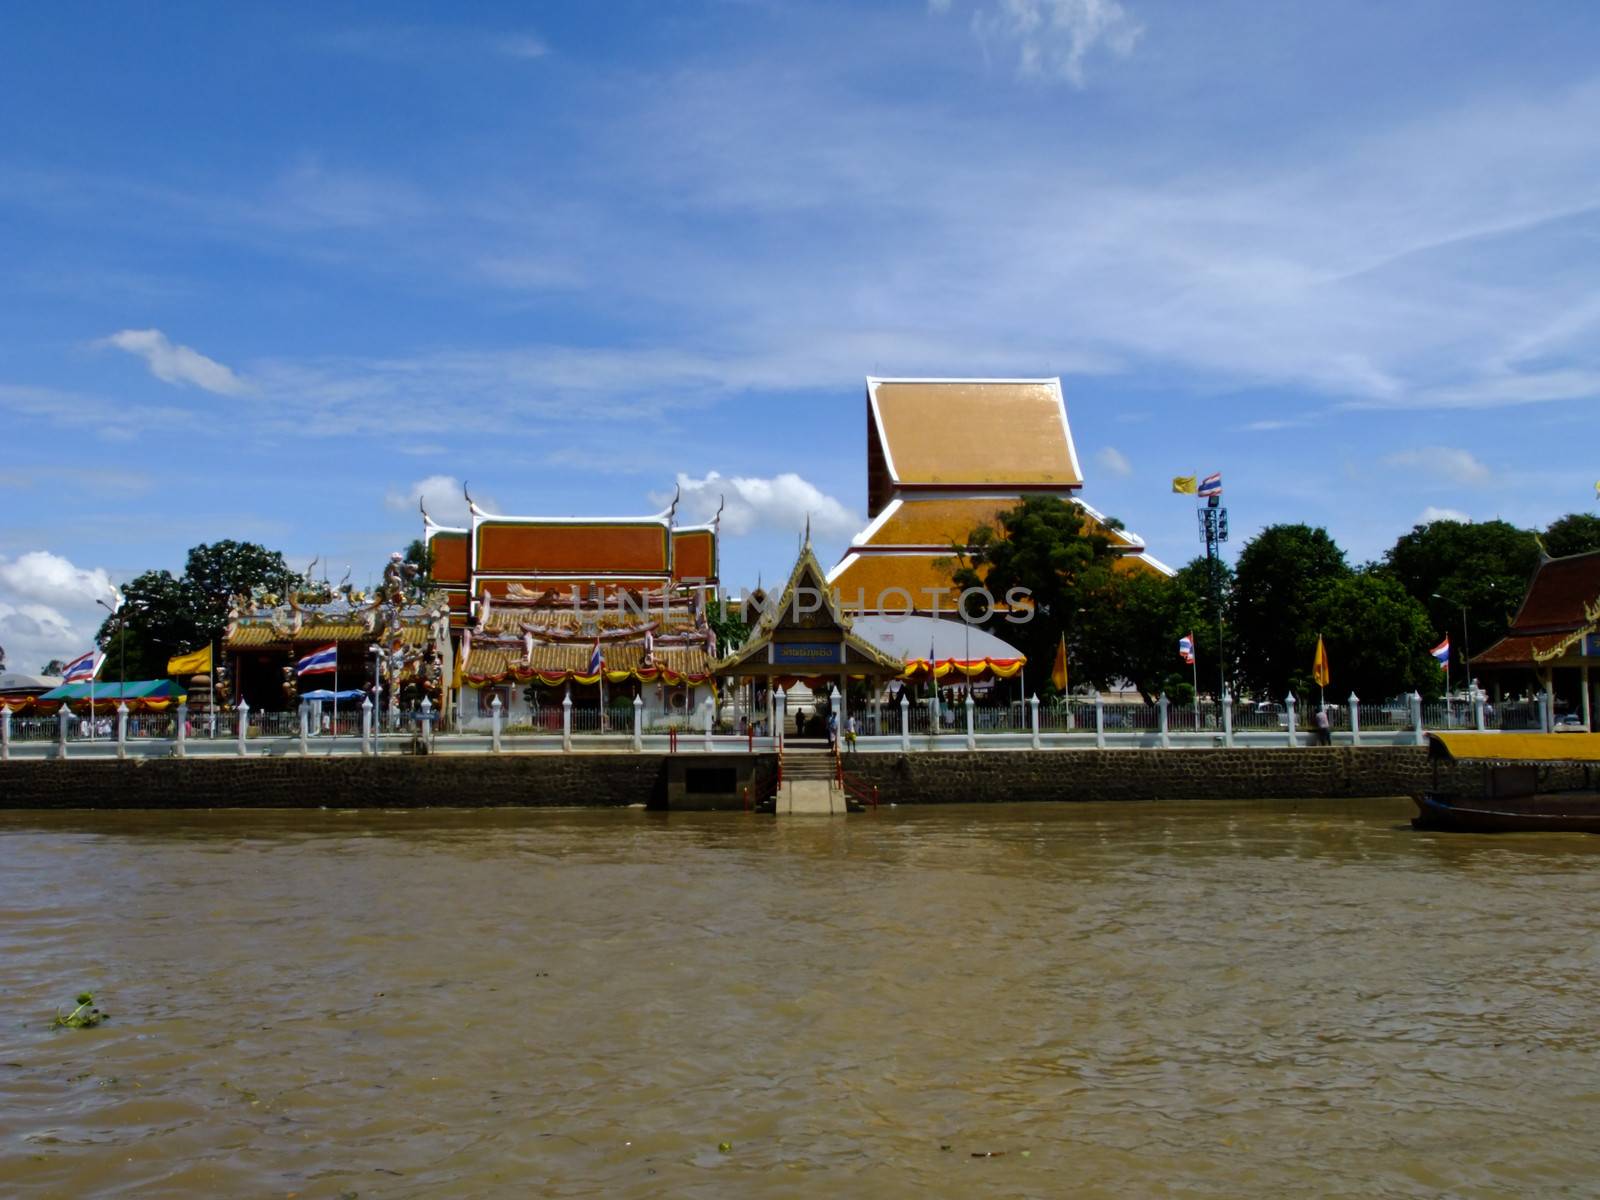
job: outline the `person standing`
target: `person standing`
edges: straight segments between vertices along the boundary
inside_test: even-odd
[[[1318,745],[1331,746],[1331,726],[1326,707],[1318,708],[1315,718],[1315,726]]]

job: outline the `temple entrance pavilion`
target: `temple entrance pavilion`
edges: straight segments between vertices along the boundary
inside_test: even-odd
[[[808,537],[783,589],[775,600],[767,596],[751,597],[746,603],[760,606],[759,620],[749,612],[754,627],[751,638],[739,649],[716,664],[715,673],[721,677],[731,676],[747,682],[754,696],[762,697],[750,710],[758,721],[769,711],[768,699],[780,687],[787,691],[800,681],[823,694],[837,686],[841,700],[840,725],[848,718],[845,701],[850,680],[866,680],[873,694],[880,693],[890,680],[901,677],[905,661],[884,652],[851,630],[851,620],[841,609],[814,554]],[[786,714],[778,712],[775,719],[782,723]]]

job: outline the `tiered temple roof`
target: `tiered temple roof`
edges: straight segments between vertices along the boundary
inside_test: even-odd
[[[438,525],[423,511],[425,537],[432,552],[432,579],[449,597],[452,627],[460,632],[463,680],[477,687],[512,680],[544,683],[649,680],[700,682],[708,676],[716,646],[708,630],[700,587],[713,588],[718,580],[718,522],[680,527],[675,519],[677,501],[660,513],[640,517],[604,518],[506,516],[487,512],[468,497],[470,526],[456,529]],[[590,670],[595,646],[602,648],[604,669]]]
[[[1069,426],[1059,379],[867,379],[868,503],[872,518],[827,577],[848,607],[867,611],[948,608],[953,547],[965,546],[973,528],[989,524],[1028,495],[1052,495],[1080,507],[1089,523],[1100,528],[1121,555],[1120,568],[1173,574],[1170,569],[1148,554],[1139,535],[1110,527],[1106,517],[1076,496],[1084,480]]]
[[[1576,666],[1600,656],[1600,568],[1600,550],[1583,554],[1542,560],[1529,583],[1528,590],[1506,636],[1471,660],[1474,667],[1498,668]]]

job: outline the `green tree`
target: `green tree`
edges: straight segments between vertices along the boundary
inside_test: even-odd
[[[118,613],[104,620],[96,639],[121,671],[124,653],[128,679],[161,678],[169,658],[221,639],[232,597],[260,588],[280,596],[305,584],[304,578],[288,567],[281,553],[253,544],[227,540],[190,549],[182,577],[175,577],[167,570],[147,571],[122,586],[123,604]]]
[[[1540,557],[1533,533],[1497,519],[1485,522],[1436,521],[1418,526],[1400,537],[1386,554],[1382,566],[1428,611],[1433,641],[1448,633],[1459,654],[1485,650],[1503,635],[1526,590],[1526,585]]]
[[[1096,598],[1102,598],[1109,588],[1117,553],[1100,527],[1088,521],[1080,508],[1054,497],[1029,497],[1016,507],[999,514],[996,526],[983,525],[970,532],[967,546],[953,548],[952,577],[958,588],[983,587],[1002,604],[1013,589],[1026,589],[1034,604],[1032,620],[1010,623],[997,612],[982,624],[1021,650],[1041,673],[1049,672],[1060,636],[1067,637],[1070,676],[1076,680],[1083,669],[1091,681],[1100,682],[1107,667],[1099,656],[1091,660],[1085,618]]]
[[[1353,574],[1342,551],[1324,529],[1298,524],[1268,526],[1246,544],[1239,555],[1230,600],[1230,652],[1235,664],[1235,674],[1243,686],[1258,697],[1278,700],[1308,674],[1316,636],[1312,615],[1329,587]]]
[[[1600,550],[1600,516],[1584,513],[1570,513],[1551,523],[1544,531],[1542,539],[1549,554],[1554,557],[1563,557]]]
[[[725,655],[742,646],[749,637],[749,625],[740,618],[737,609],[725,606],[722,600],[713,597],[708,600],[706,613],[708,623],[715,631],[718,639],[719,653]]]
[[[422,539],[412,539],[404,553],[404,562],[418,567],[414,585],[425,595],[435,590],[432,576],[433,556],[430,545]]]
[[[1326,693],[1328,701],[1342,704],[1352,691],[1364,701],[1377,702],[1415,689],[1426,699],[1438,698],[1444,687],[1444,674],[1428,652],[1435,639],[1426,608],[1407,593],[1397,580],[1383,570],[1368,570],[1327,581],[1317,592],[1306,612],[1307,624],[1297,640],[1298,665],[1291,677],[1291,686],[1308,711],[1319,695],[1310,674],[1317,636],[1321,633],[1328,654],[1331,679]]]
[[[1125,679],[1151,704],[1165,690],[1171,698],[1178,683],[1192,693],[1188,678],[1177,675],[1177,642],[1183,621],[1180,615],[1185,598],[1175,580],[1149,571],[1114,571],[1106,587],[1094,595],[1082,616],[1080,646],[1080,672],[1098,684]]]

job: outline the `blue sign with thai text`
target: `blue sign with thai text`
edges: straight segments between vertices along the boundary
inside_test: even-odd
[[[772,643],[773,662],[780,665],[809,666],[836,665],[840,663],[840,643],[812,643],[788,642],[784,643]]]

